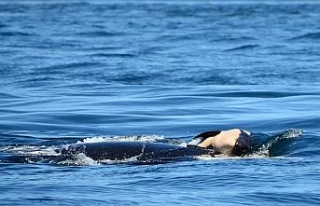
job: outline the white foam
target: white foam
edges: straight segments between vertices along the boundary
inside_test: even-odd
[[[76,144],[90,143],[103,142],[109,141],[110,138],[102,137],[92,137],[84,139],[81,141],[77,141]]]
[[[203,140],[201,138],[196,138],[198,139],[193,139],[187,144],[192,146],[196,146]]]
[[[101,136],[86,138],[81,141],[77,141],[77,143],[75,144],[91,143],[105,142],[112,141],[135,141],[150,142],[154,142],[158,140],[163,140],[164,138],[163,136],[151,135],[148,135],[144,136],[123,136],[105,137]]]
[[[251,154],[243,156],[231,156],[222,154],[218,154],[214,156],[206,155],[197,156],[194,158],[198,160],[209,161],[221,160],[236,159],[248,159],[265,158],[270,158],[268,150],[262,150],[264,151],[255,152]]]
[[[220,154],[218,155],[213,156],[207,155],[196,156],[195,159],[205,161],[215,161],[219,160],[232,159],[239,159],[242,157],[235,156],[231,156]]]
[[[138,157],[140,156],[133,156],[135,157],[125,158],[127,159],[115,160],[106,159],[102,160],[99,160],[100,163],[105,164],[114,164],[129,163],[133,163],[138,161]]]
[[[11,146],[2,146],[4,147],[0,147],[0,152],[5,152],[13,150],[11,149],[15,147]]]
[[[1,151],[8,151],[12,152],[16,154],[22,155],[39,156],[58,156],[59,154],[55,151],[56,147],[52,146],[51,147],[41,146],[33,146],[25,145],[23,146],[10,146],[1,148]]]
[[[187,147],[188,144],[185,142],[180,142],[182,143],[178,144],[178,146],[185,147]]]
[[[97,165],[98,163],[98,162],[94,160],[82,153],[81,153],[71,156],[73,157],[59,162],[57,162],[57,164],[66,165],[85,166],[83,165]]]
[[[258,152],[255,152],[244,157],[247,158],[268,158],[270,157],[269,152],[268,150],[262,150]]]

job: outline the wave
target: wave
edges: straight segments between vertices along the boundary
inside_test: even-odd
[[[254,49],[260,47],[260,45],[256,44],[247,44],[249,45],[244,45],[237,47],[232,48],[224,50],[226,52],[236,51],[249,50]]]
[[[114,32],[98,31],[95,31],[91,32],[84,32],[78,33],[76,34],[80,36],[93,37],[114,37],[121,36],[125,33],[118,32]]]
[[[10,99],[17,99],[21,98],[21,97],[14,95],[6,93],[4,93],[0,92],[0,96],[1,98]]]
[[[36,68],[28,74],[28,76],[32,76],[43,75],[47,76],[60,74],[62,73],[66,73],[65,70],[70,69],[70,70],[75,69],[88,68],[93,67],[97,67],[102,65],[102,64],[95,62],[83,61],[85,62],[81,62],[67,63],[57,64],[50,66],[40,67]]]
[[[0,22],[0,28],[4,28],[9,26]]]
[[[294,37],[288,40],[319,40],[320,38],[320,32],[313,32],[315,33],[309,32],[311,33],[308,33]]]
[[[1,32],[0,33],[0,37],[23,37],[32,36],[36,36],[33,34],[25,32],[13,31],[3,31]]]
[[[279,91],[275,92],[271,91],[249,91],[251,92],[243,91],[244,92],[240,91],[235,92],[231,91],[233,92],[216,92],[214,95],[214,96],[219,97],[246,97],[265,98],[273,98],[271,99],[278,98],[290,97],[303,96],[307,96],[320,95],[316,92],[309,92],[289,91]]]
[[[239,42],[244,41],[242,42],[249,41],[253,41],[257,40],[257,39],[253,37],[243,36],[235,37],[237,36],[233,37],[230,37],[222,36],[211,40],[211,42]]]
[[[137,57],[137,55],[124,53],[94,53],[96,54],[92,54],[89,56],[96,57],[109,57],[114,58],[112,57],[118,58],[116,57],[123,58],[128,58]]]

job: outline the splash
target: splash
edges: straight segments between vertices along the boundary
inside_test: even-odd
[[[255,139],[257,143],[254,147],[254,152],[248,156],[254,157],[258,156],[265,157],[276,156],[280,156],[288,154],[294,149],[293,146],[294,140],[301,137],[303,133],[303,130],[295,129],[290,129],[283,132],[270,135],[266,134],[258,134],[255,138]]]
[[[288,130],[283,133],[278,135],[280,139],[284,139],[288,138],[286,139],[293,138],[298,138],[302,136],[303,132],[303,130],[295,129],[290,129]]]

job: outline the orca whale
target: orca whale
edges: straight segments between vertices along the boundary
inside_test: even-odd
[[[209,149],[192,146],[185,147],[177,145],[173,145],[162,143],[152,142],[130,141],[105,141],[107,142],[86,143],[74,144],[60,150],[61,155],[72,155],[82,153],[94,160],[124,160],[129,158],[136,157],[138,161],[165,161],[174,160],[189,159],[193,159],[197,156],[202,155],[207,155],[214,156],[215,154],[214,149]]]

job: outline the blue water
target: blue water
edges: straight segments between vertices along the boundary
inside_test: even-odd
[[[76,1],[0,1],[0,10],[0,205],[236,205],[320,205],[320,200],[320,138],[320,58],[320,4],[316,1],[232,1],[228,3],[221,1]],[[269,134],[284,133],[286,138],[275,143],[277,155],[273,157],[258,154],[241,158],[200,158],[194,161],[185,161],[156,165],[137,165],[126,162],[96,162],[85,156],[79,156],[64,162],[42,161],[42,156],[53,152],[56,147],[81,141],[96,142],[114,137],[135,139],[141,135],[143,140],[176,140],[187,143],[195,134],[208,130],[236,128]],[[6,157],[34,155],[36,160],[5,162]]]

